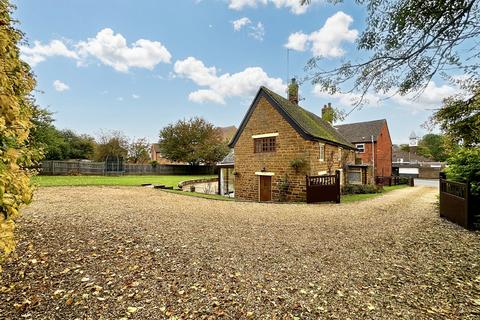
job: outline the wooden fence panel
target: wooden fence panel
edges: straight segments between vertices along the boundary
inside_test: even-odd
[[[215,174],[217,169],[213,166],[201,166],[179,165],[161,165],[153,166],[149,164],[134,164],[124,163],[121,172],[117,172],[120,174],[131,175],[211,175]],[[107,173],[104,162],[71,161],[43,161],[40,168],[40,175],[103,175]]]
[[[340,173],[337,169],[335,175],[317,176],[306,176],[307,199],[307,203],[328,202],[333,202],[340,203]]]

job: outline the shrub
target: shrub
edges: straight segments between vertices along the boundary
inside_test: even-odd
[[[304,171],[307,167],[307,161],[303,158],[295,158],[297,159],[293,159],[290,163],[291,167],[295,170],[296,173],[300,173]]]
[[[372,185],[374,184],[360,185],[349,184],[342,186],[341,194],[345,195],[352,194],[369,194],[380,193],[384,190],[382,186]]]
[[[159,164],[160,163],[156,160],[152,160],[151,162],[150,160],[150,165],[154,168],[156,168]]]
[[[27,168],[34,165],[34,160],[40,156],[39,152],[30,147],[28,139],[32,124],[31,119],[33,107],[33,99],[30,95],[35,86],[35,81],[28,65],[19,59],[20,52],[17,45],[22,42],[22,33],[14,27],[10,17],[12,8],[7,1],[0,1],[0,59],[1,63],[0,82],[0,203],[0,262],[14,249],[15,245],[13,233],[15,225],[14,221],[19,216],[21,207],[31,201],[32,191],[29,179],[32,173]]]
[[[480,196],[480,148],[476,147],[472,147],[470,148],[462,148],[457,151],[448,159],[448,163],[449,167],[445,171],[447,175],[447,178],[456,181],[463,182],[470,181],[471,193],[476,196]]]

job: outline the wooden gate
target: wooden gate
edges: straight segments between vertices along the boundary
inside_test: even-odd
[[[472,223],[471,215],[469,215],[469,184],[451,181],[447,180],[440,176],[440,216],[465,228],[470,228]]]
[[[335,175],[311,176],[306,176],[307,203],[328,202],[333,202],[340,203],[340,171],[336,169]]]

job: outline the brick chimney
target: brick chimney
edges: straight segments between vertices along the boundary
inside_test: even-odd
[[[298,93],[299,87],[297,83],[295,78],[293,78],[292,77],[291,82],[288,86],[288,100],[294,104],[298,105],[299,100]]]
[[[332,107],[330,102],[326,105],[324,105],[321,111],[322,111],[322,119],[331,124],[333,123],[334,111]]]

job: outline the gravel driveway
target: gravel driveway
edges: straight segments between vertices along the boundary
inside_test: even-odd
[[[272,204],[229,202],[200,199],[149,189],[129,187],[40,188],[33,204],[27,209],[19,224],[17,256],[6,262],[0,284],[0,319],[117,319],[121,318],[150,319],[216,318],[235,319],[362,319],[480,319],[480,234],[466,231],[439,218],[434,207],[436,191],[431,188],[421,187],[396,190],[373,200],[338,205]]]

